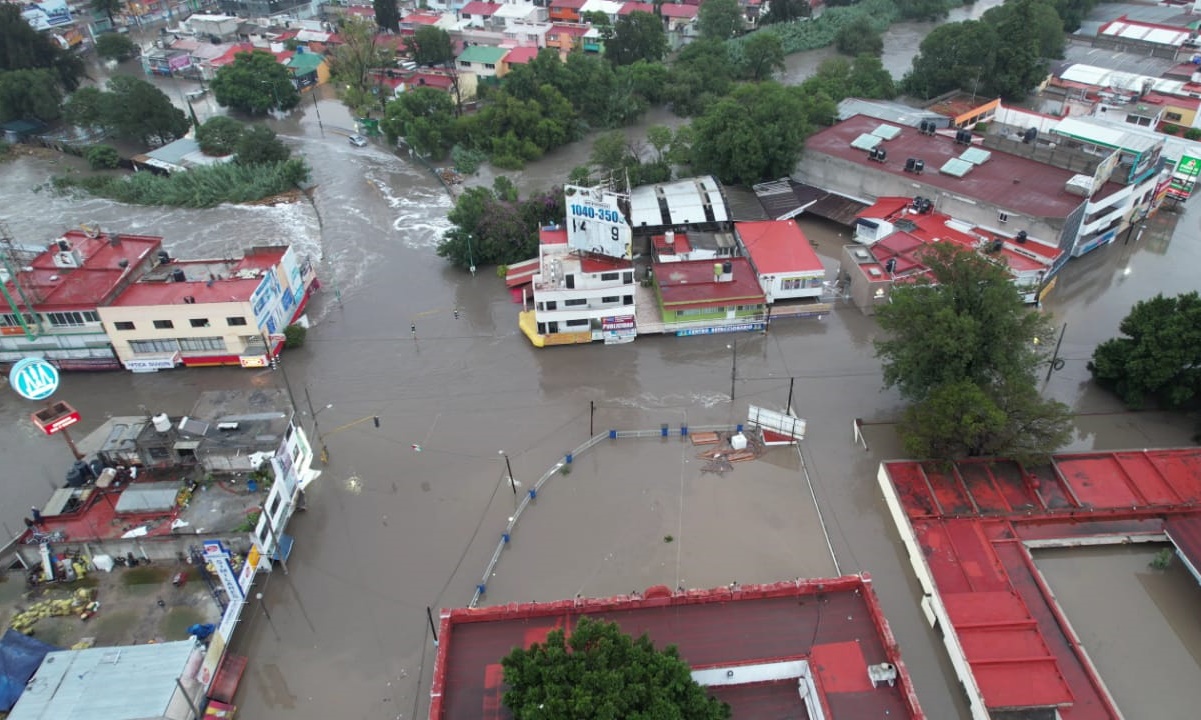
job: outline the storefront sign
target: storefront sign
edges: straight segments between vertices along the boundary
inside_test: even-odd
[[[157,372],[158,370],[171,369],[175,368],[181,361],[181,354],[177,352],[169,355],[137,358],[124,361],[123,365],[128,370],[135,372]]]
[[[52,435],[79,422],[81,417],[78,411],[70,409],[67,413],[54,418],[53,420],[44,423],[39,417],[40,413],[35,413],[31,416],[35,424],[47,435]]]
[[[24,358],[13,365],[9,375],[9,381],[11,386],[18,394],[27,399],[37,401],[43,400],[49,397],[57,390],[60,380],[58,370],[49,362],[41,358]]]
[[[261,555],[257,547],[252,546],[244,563],[238,578],[238,583],[244,594],[248,593],[259,563],[261,559]]]
[[[1186,200],[1191,194],[1197,179],[1201,172],[1201,159],[1189,156],[1182,156],[1174,168],[1171,178],[1168,195],[1179,200]]]
[[[634,316],[612,316],[601,318],[601,327],[604,331],[635,329],[635,320]]]
[[[239,361],[242,368],[263,368],[267,366],[268,362],[266,355],[256,355],[254,356],[240,356]]]
[[[764,323],[741,323],[739,324],[682,329],[676,332],[676,336],[680,337],[727,333],[760,330],[764,328]]]
[[[215,572],[231,601],[244,599],[244,594],[238,583],[230,562],[230,553],[219,540],[210,540],[203,543],[204,556],[206,561],[213,566]]]

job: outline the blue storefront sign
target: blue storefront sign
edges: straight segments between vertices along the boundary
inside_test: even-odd
[[[41,358],[24,358],[13,365],[9,375],[9,381],[11,386],[18,394],[27,399],[37,401],[43,400],[49,397],[57,390],[60,381],[58,370],[49,362]]]
[[[693,336],[750,331],[761,330],[766,326],[762,323],[744,323],[736,324],[683,329],[676,332],[677,337]]]

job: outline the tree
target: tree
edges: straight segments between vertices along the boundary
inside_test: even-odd
[[[756,82],[769,79],[774,72],[781,71],[785,68],[783,45],[778,35],[773,33],[757,32],[746,39],[741,48],[743,60],[741,69],[743,77]]]
[[[399,13],[396,0],[373,0],[373,4],[375,20],[380,28],[396,33],[399,33]]]
[[[238,141],[236,148],[237,156],[236,161],[242,165],[268,165],[286,162],[291,157],[291,151],[276,135],[269,127],[259,124],[252,124],[247,127]]]
[[[108,169],[113,169],[119,167],[120,157],[118,151],[110,145],[101,144],[90,147],[86,153],[86,159],[91,169],[95,170]]]
[[[60,118],[61,112],[62,94],[53,71],[48,69],[23,69],[0,73],[0,122],[27,118],[50,122]]]
[[[1195,291],[1167,298],[1161,294],[1135,304],[1128,315],[1120,323],[1121,336],[1107,340],[1097,347],[1088,366],[1098,384],[1112,391],[1129,407],[1138,409],[1154,402],[1170,408],[1196,407],[1201,399],[1201,295]]]
[[[839,52],[853,57],[862,54],[869,54],[877,56],[883,54],[883,39],[868,17],[859,15],[840,28],[835,35],[835,45]]]
[[[548,192],[532,194],[524,200],[513,200],[509,185],[498,183],[496,187],[510,199],[500,198],[494,190],[486,187],[470,187],[460,195],[448,216],[453,226],[445,232],[437,248],[438,255],[448,259],[454,266],[465,269],[477,265],[511,264],[537,255],[539,228],[549,223],[560,222],[565,210],[561,188],[555,188]]]
[[[453,65],[455,56],[454,47],[451,37],[447,31],[431,25],[419,25],[412,36],[405,38],[405,48],[410,54],[414,62],[421,66],[444,66]]]
[[[44,33],[40,33],[33,29],[21,14],[23,6],[17,3],[0,3],[0,71],[47,69],[52,71],[54,79],[61,92],[71,92],[77,88],[85,74],[83,62],[75,53],[62,49]]]
[[[1000,41],[994,28],[986,23],[971,20],[957,23],[947,23],[934,28],[921,42],[918,55],[914,57],[911,69],[902,82],[906,93],[923,98],[930,98],[957,88],[975,89],[982,82],[987,83],[995,67]]]
[[[690,666],[681,659],[674,645],[658,651],[645,633],[636,640],[621,632],[616,623],[597,621],[584,617],[579,621],[568,638],[562,628],[551,630],[544,643],[534,643],[528,648],[516,648],[501,661],[506,685],[503,701],[516,720],[551,717],[587,720],[594,718],[687,718],[691,720],[723,720],[731,716],[730,706],[708,696],[704,688],[692,679]]]
[[[658,63],[668,52],[668,43],[661,18],[648,12],[635,11],[619,17],[613,29],[612,35],[605,43],[605,57],[615,65],[628,65],[641,60]]]
[[[663,99],[672,105],[674,112],[681,116],[697,115],[728,93],[733,81],[733,67],[728,46],[725,42],[713,40],[699,40],[682,47],[671,67],[669,78],[663,90]]]
[[[786,22],[790,22],[811,17],[813,9],[807,0],[773,0],[769,5],[769,10],[760,20],[760,25],[767,25]]]
[[[214,116],[196,128],[196,139],[201,149],[205,154],[213,156],[224,156],[235,152],[243,136],[245,129],[243,124],[226,116]]]
[[[794,171],[809,127],[803,119],[803,106],[795,92],[772,81],[757,84],[739,86],[733,93],[714,104],[694,123],[695,141],[692,145],[693,165],[699,170],[713,173],[723,182],[750,185],[765,179],[787,176]]]
[[[1037,44],[1038,55],[1043,58],[1063,58],[1065,39],[1063,23],[1050,0],[1007,0],[1004,4],[992,7],[982,15],[981,20],[992,25],[1001,37],[1009,39],[1034,40]]]
[[[702,38],[716,40],[726,40],[742,32],[744,25],[743,13],[736,0],[706,0],[701,4],[698,14],[698,28]]]
[[[344,104],[357,115],[366,115],[374,105],[376,100],[372,91],[374,87],[370,71],[384,66],[390,62],[390,53],[377,42],[377,26],[369,20],[352,16],[344,20],[339,28],[340,43],[330,55],[331,79],[341,95]]]
[[[220,68],[211,82],[214,97],[219,105],[252,115],[262,115],[274,109],[285,111],[296,108],[300,101],[299,95],[292,83],[288,68],[278,63],[272,53],[256,50],[236,53],[233,63]]]
[[[108,19],[110,28],[115,27],[114,14],[119,13],[122,9],[124,4],[124,0],[90,0],[89,7],[96,12],[103,13]],[[99,45],[99,41],[97,41],[97,46]]]
[[[936,21],[946,17],[949,5],[945,0],[898,0],[897,5],[900,16],[904,19],[924,21]]]
[[[422,155],[441,157],[454,143],[454,104],[448,94],[435,88],[419,87],[401,94],[387,105],[386,113],[381,125],[390,143],[395,144],[401,137],[411,147]]]
[[[1023,303],[1006,270],[988,258],[950,244],[928,245],[921,258],[931,273],[910,283],[894,285],[889,303],[880,307],[876,318],[887,336],[874,342],[877,353],[883,360],[885,386],[897,388],[913,405],[906,412],[899,429],[907,449],[921,456],[945,459],[983,455],[1006,455],[1027,459],[1048,455],[1064,443],[1070,434],[1068,410],[1063,404],[1042,399],[1037,392],[1036,368],[1048,361],[1047,343],[1037,341],[1054,337],[1048,321]]]
[[[104,93],[101,89],[89,86],[78,89],[68,97],[63,106],[62,116],[67,122],[80,127],[103,127],[104,121],[103,117],[105,100]]]
[[[127,35],[114,32],[100,34],[96,39],[95,46],[97,54],[103,58],[119,61],[127,60],[137,54],[138,48]]]
[[[101,103],[101,124],[121,136],[148,144],[155,142],[164,144],[183,137],[190,129],[190,122],[183,111],[175,107],[164,93],[149,82],[130,76],[114,76],[109,81]]]

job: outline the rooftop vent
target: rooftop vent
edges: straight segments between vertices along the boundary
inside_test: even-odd
[[[932,136],[936,134],[937,126],[935,121],[931,120],[921,120],[919,127],[919,133],[925,135]]]

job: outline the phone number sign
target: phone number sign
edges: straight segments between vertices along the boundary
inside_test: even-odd
[[[632,231],[618,205],[618,195],[595,189],[569,186],[565,188],[568,226],[568,245],[575,249],[621,259],[631,259]]]

